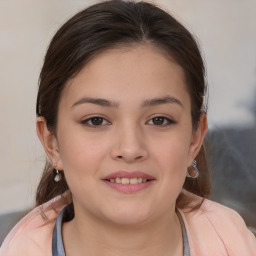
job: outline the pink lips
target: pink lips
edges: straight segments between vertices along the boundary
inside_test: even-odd
[[[132,193],[137,192],[143,190],[152,185],[155,180],[155,178],[147,174],[137,171],[131,172],[123,171],[119,171],[108,175],[102,179],[104,182],[106,184],[113,189],[114,189],[120,192],[127,193]],[[138,178],[147,179],[147,180],[148,181],[135,184],[125,184],[113,182],[110,182],[111,179],[115,179],[117,178],[121,178],[119,179],[126,178],[130,179],[134,178]]]

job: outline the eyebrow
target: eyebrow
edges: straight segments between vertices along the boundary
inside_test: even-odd
[[[141,106],[144,107],[150,107],[159,105],[164,104],[176,104],[183,108],[184,107],[182,103],[177,98],[170,96],[164,96],[166,97],[158,98],[146,99],[142,104]],[[119,105],[119,103],[114,101],[110,101],[106,99],[100,98],[84,97],[74,103],[71,108],[72,108],[75,106],[80,105],[85,103],[89,103],[105,107],[112,107],[117,108]]]
[[[167,97],[158,98],[154,98],[145,100],[142,105],[142,107],[147,107],[154,106],[158,105],[171,103],[172,104],[176,104],[183,108],[184,107],[180,100],[177,99],[177,98],[170,96],[165,96]]]
[[[119,103],[113,101],[113,102],[106,99],[98,98],[85,97],[81,99],[74,103],[71,108],[73,108],[75,106],[86,103],[96,104],[97,105],[107,107],[113,107],[117,108],[119,105]]]

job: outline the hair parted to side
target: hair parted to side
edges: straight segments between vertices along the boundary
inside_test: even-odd
[[[163,51],[181,66],[184,72],[186,86],[190,96],[191,102],[191,110],[192,124],[194,131],[197,127],[202,113],[204,95],[206,90],[205,81],[205,73],[204,64],[196,42],[190,32],[169,14],[156,6],[146,2],[139,2],[119,0],[113,0],[111,1],[105,1],[94,5],[78,13],[65,23],[57,32],[53,38],[48,48],[40,75],[36,109],[37,116],[41,116],[45,118],[49,130],[56,135],[58,108],[61,94],[68,80],[72,78],[94,57],[100,53],[108,49],[125,46],[131,46],[145,43],[154,45]],[[67,183],[63,174],[60,182],[54,183],[54,168],[47,162],[40,182],[37,190],[36,199],[36,205],[39,205],[64,192],[70,193]],[[196,179],[186,179],[184,186],[185,189],[195,194],[205,197],[210,194],[210,180],[203,146],[196,158],[201,175]],[[187,206],[188,202],[185,195],[181,193],[177,200],[177,206],[181,208]]]

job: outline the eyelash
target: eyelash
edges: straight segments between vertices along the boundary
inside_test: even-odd
[[[150,119],[150,121],[152,121],[157,118],[159,119],[163,119],[164,120],[164,124],[162,124],[158,125],[153,123],[154,124],[149,124],[152,125],[157,126],[164,127],[174,124],[175,124],[177,123],[173,120],[164,116],[156,116]],[[149,122],[148,120],[147,124]]]
[[[100,116],[95,116],[81,121],[81,124],[93,128],[99,128],[103,126],[110,125],[111,123],[106,119]],[[157,116],[152,118],[148,121],[145,123],[147,124],[160,127],[165,127],[174,124],[176,124],[177,123],[173,120],[164,116]],[[149,121],[153,121],[154,122],[153,120],[157,118],[162,119],[164,119],[164,124],[162,124],[158,125],[153,123],[151,124],[149,124]],[[102,124],[102,123],[98,125],[92,124],[92,120],[94,119],[98,119],[102,120],[103,123],[106,122],[105,124]],[[91,122],[91,124],[88,123]]]
[[[92,117],[91,117],[87,119],[81,121],[81,124],[85,125],[92,128],[99,128],[103,126],[108,125],[111,123],[104,118],[100,116],[94,116]],[[97,118],[102,120],[104,122],[105,120],[106,124],[95,125],[91,123],[90,125],[89,122],[92,122],[93,119],[97,119]]]

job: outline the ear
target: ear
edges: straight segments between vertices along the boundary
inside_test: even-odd
[[[208,127],[207,122],[207,115],[204,113],[202,113],[200,119],[199,124],[197,130],[193,131],[190,144],[189,155],[189,161],[188,166],[191,166],[192,162],[196,157],[199,152],[204,140],[205,136],[207,132]]]
[[[38,117],[36,121],[37,134],[43,146],[46,153],[50,159],[53,165],[56,169],[60,170],[64,169],[62,167],[62,164],[59,152],[58,143],[56,136],[50,131],[48,129],[46,121],[44,117]]]

